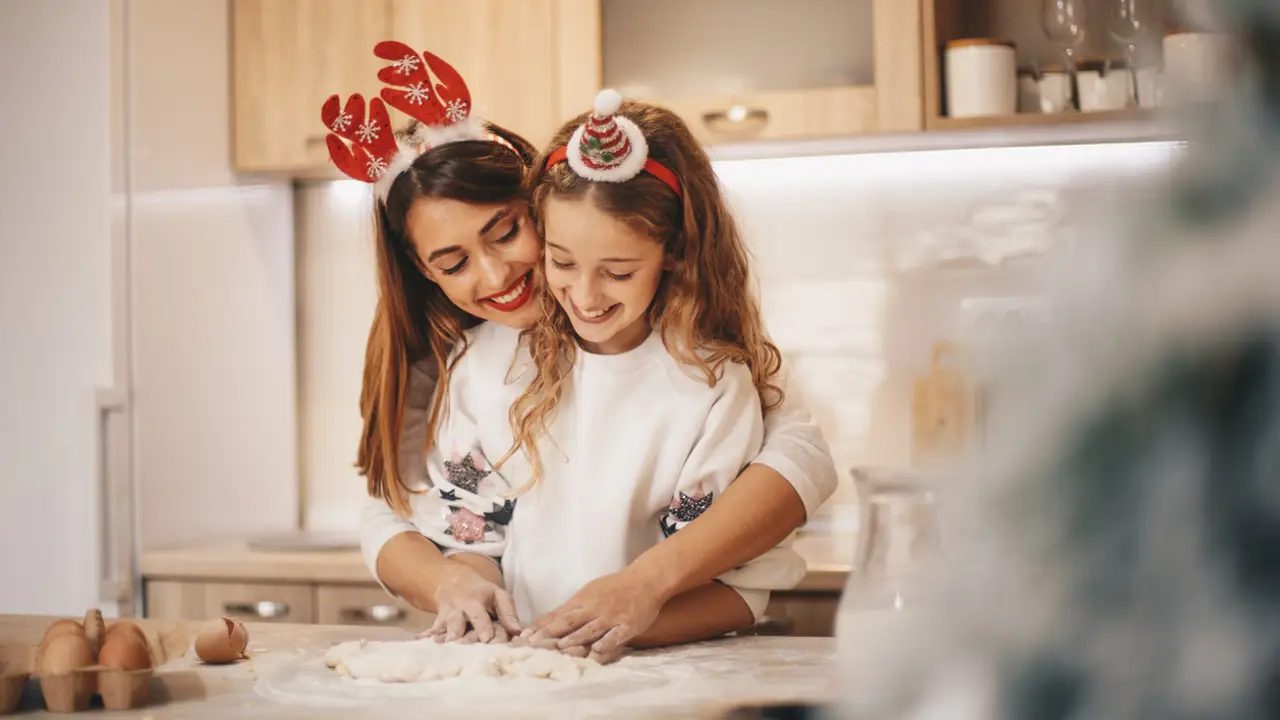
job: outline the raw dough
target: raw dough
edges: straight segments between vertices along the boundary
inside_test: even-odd
[[[427,682],[457,677],[515,677],[557,680],[577,680],[602,668],[597,662],[567,656],[559,652],[498,644],[473,644],[439,643],[432,639],[396,642],[373,642],[362,640],[342,643],[329,649],[325,656],[325,665],[353,678],[374,680],[385,683]]]

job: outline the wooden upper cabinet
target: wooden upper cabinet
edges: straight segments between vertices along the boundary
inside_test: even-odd
[[[920,0],[645,0],[592,0],[600,14],[602,84],[630,97],[654,102],[678,111],[703,143],[759,140],[786,140],[881,131],[912,131],[923,127]]]
[[[326,132],[319,115],[322,104],[330,94],[375,96],[381,88],[375,74],[385,64],[373,55],[374,45],[389,37],[390,3],[386,0],[232,0],[233,52],[233,163],[237,171],[300,171],[324,168],[329,163],[324,141]]]
[[[522,135],[541,149],[564,118],[561,107],[563,94],[575,95],[578,103],[589,103],[599,77],[590,77],[589,86],[575,92],[564,85],[557,69],[562,50],[573,45],[575,39],[560,37],[558,17],[565,8],[560,0],[391,0],[391,36],[419,50],[429,50],[454,66],[467,82],[476,115]]]

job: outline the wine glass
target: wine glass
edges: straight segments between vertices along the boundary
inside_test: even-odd
[[[1136,106],[1138,102],[1138,81],[1135,55],[1138,42],[1146,35],[1150,28],[1149,21],[1149,9],[1147,0],[1105,0],[1107,9],[1106,22],[1110,34],[1126,47],[1131,81],[1130,106]]]
[[[1086,16],[1084,0],[1042,0],[1042,24],[1046,35],[1050,41],[1063,46],[1071,87],[1072,103],[1076,111],[1080,109],[1077,69],[1075,53],[1084,44],[1086,33]]]

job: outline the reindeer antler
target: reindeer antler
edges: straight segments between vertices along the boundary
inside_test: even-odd
[[[365,118],[365,100],[360,94],[351,95],[344,107],[340,107],[340,95],[334,94],[323,104],[321,118],[330,131],[326,138],[331,159],[340,170],[351,178],[366,182],[376,182],[387,169],[398,148],[386,108],[381,99],[375,98],[370,101],[368,119]]]
[[[430,52],[424,51],[421,56],[409,46],[397,41],[384,41],[375,45],[374,54],[378,57],[395,63],[380,70],[378,79],[390,86],[382,89],[380,95],[387,104],[426,125],[438,127],[457,124],[467,120],[471,110],[471,97],[463,78],[452,66]],[[437,80],[433,86],[428,68]]]

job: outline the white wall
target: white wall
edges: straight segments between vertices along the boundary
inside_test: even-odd
[[[0,96],[3,100],[4,149],[0,159],[0,383],[0,612],[80,613],[97,598],[95,547],[98,529],[94,447],[95,388],[112,384],[110,248],[109,6],[100,0],[7,0],[0,5]]]
[[[860,463],[903,467],[910,459],[910,393],[912,381],[927,370],[933,342],[961,339],[959,304],[963,298],[1022,294],[1037,289],[1034,273],[1013,266],[993,268],[954,256],[998,258],[1069,243],[1087,202],[1080,194],[1102,180],[1116,181],[1160,167],[1171,157],[1171,146],[1155,144],[932,152],[722,162],[716,166],[752,245],[767,322],[830,441],[841,471]],[[361,425],[357,407],[365,336],[377,293],[373,283],[368,195],[358,183],[309,185],[299,193],[299,292],[302,449],[308,526],[330,530],[351,528],[364,485],[351,466]],[[855,499],[849,484],[828,508],[826,521],[847,522],[839,507]],[[949,269],[938,269],[938,261],[949,259]]]

